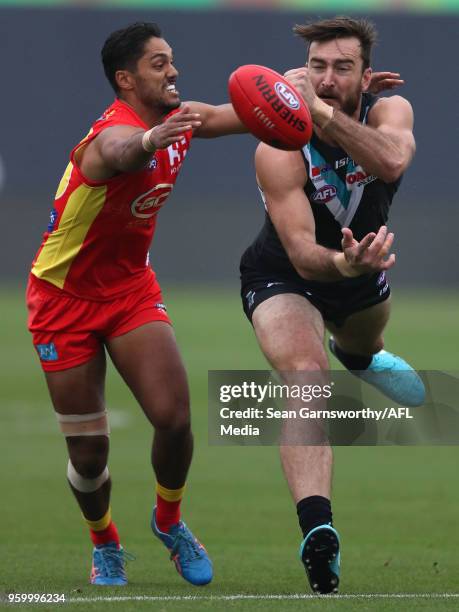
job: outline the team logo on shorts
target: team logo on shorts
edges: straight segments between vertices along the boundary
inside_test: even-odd
[[[377,287],[379,287],[379,295],[382,296],[389,290],[389,284],[388,284],[385,272],[386,271],[382,271],[378,277],[377,282]]]
[[[274,286],[281,285],[285,284],[282,282],[269,282],[268,284],[267,282],[266,288],[270,288]]]
[[[56,348],[53,342],[46,344],[39,344],[35,345],[35,347],[41,360],[44,361],[54,361],[58,360],[58,356]]]
[[[157,213],[164,203],[172,190],[174,184],[167,184],[165,183],[156,185],[155,187],[144,193],[134,200],[131,205],[131,212],[136,218],[146,219],[150,218],[157,214]]]
[[[156,303],[154,306],[154,308],[161,310],[163,310],[165,313],[167,310],[167,309],[164,303]]]
[[[255,298],[255,291],[249,291],[246,295],[247,305],[249,309],[253,307]]]

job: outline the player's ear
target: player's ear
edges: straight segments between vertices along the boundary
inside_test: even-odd
[[[369,88],[371,81],[372,73],[372,69],[373,68],[369,67],[363,71],[362,78],[362,91],[366,92]]]
[[[130,90],[134,89],[134,76],[130,71],[126,70],[118,70],[115,74],[115,78],[117,83],[120,90]]]

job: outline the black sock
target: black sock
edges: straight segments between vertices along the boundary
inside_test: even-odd
[[[332,518],[331,503],[329,499],[321,496],[310,496],[299,501],[297,505],[297,512],[300,526],[304,537],[314,528],[320,525],[327,524],[332,525]]]
[[[340,348],[338,346],[334,340],[331,340],[330,343],[332,351],[339,361],[349,370],[363,370],[367,369],[370,364],[372,360],[372,356],[353,355],[345,352]]]

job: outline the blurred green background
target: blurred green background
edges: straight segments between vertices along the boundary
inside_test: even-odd
[[[125,547],[138,557],[129,567],[130,585],[124,589],[95,590],[87,584],[90,562],[90,541],[65,480],[66,452],[48,398],[40,367],[25,326],[25,311],[19,291],[1,290],[3,350],[1,356],[0,412],[2,517],[0,524],[1,558],[0,592],[63,592],[69,598],[121,596],[179,596],[218,597],[224,595],[309,593],[304,571],[296,555],[300,539],[295,510],[283,478],[276,447],[208,447],[207,442],[207,370],[212,369],[261,369],[266,366],[240,308],[236,287],[192,288],[166,286],[164,293],[188,371],[191,390],[196,449],[184,506],[184,517],[209,550],[215,563],[216,580],[207,588],[193,591],[175,572],[166,552],[149,532],[149,516],[154,497],[154,481],[149,465],[150,432],[142,413],[117,375],[110,369],[107,390],[112,429],[110,469],[113,477],[113,512]],[[458,592],[456,519],[459,500],[457,481],[457,447],[417,447],[335,448],[334,519],[343,541],[342,593],[451,593]],[[386,338],[387,346],[421,369],[457,369],[457,293],[394,292],[394,313]],[[312,610],[399,610],[402,605],[409,610],[457,609],[457,599],[435,600],[414,596],[407,600],[365,599],[296,602],[292,600],[123,601],[110,603],[115,609],[196,610],[297,610],[306,606]],[[69,603],[71,609],[104,610],[107,602]]]

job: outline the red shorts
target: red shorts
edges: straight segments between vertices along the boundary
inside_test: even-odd
[[[164,305],[159,285],[153,273],[142,288],[121,297],[105,302],[77,298],[30,274],[26,295],[28,311],[28,327],[33,336],[33,342],[39,356],[44,371],[58,371],[78,366],[88,361],[99,352],[105,340],[119,336],[152,321],[163,321],[171,324]]]

